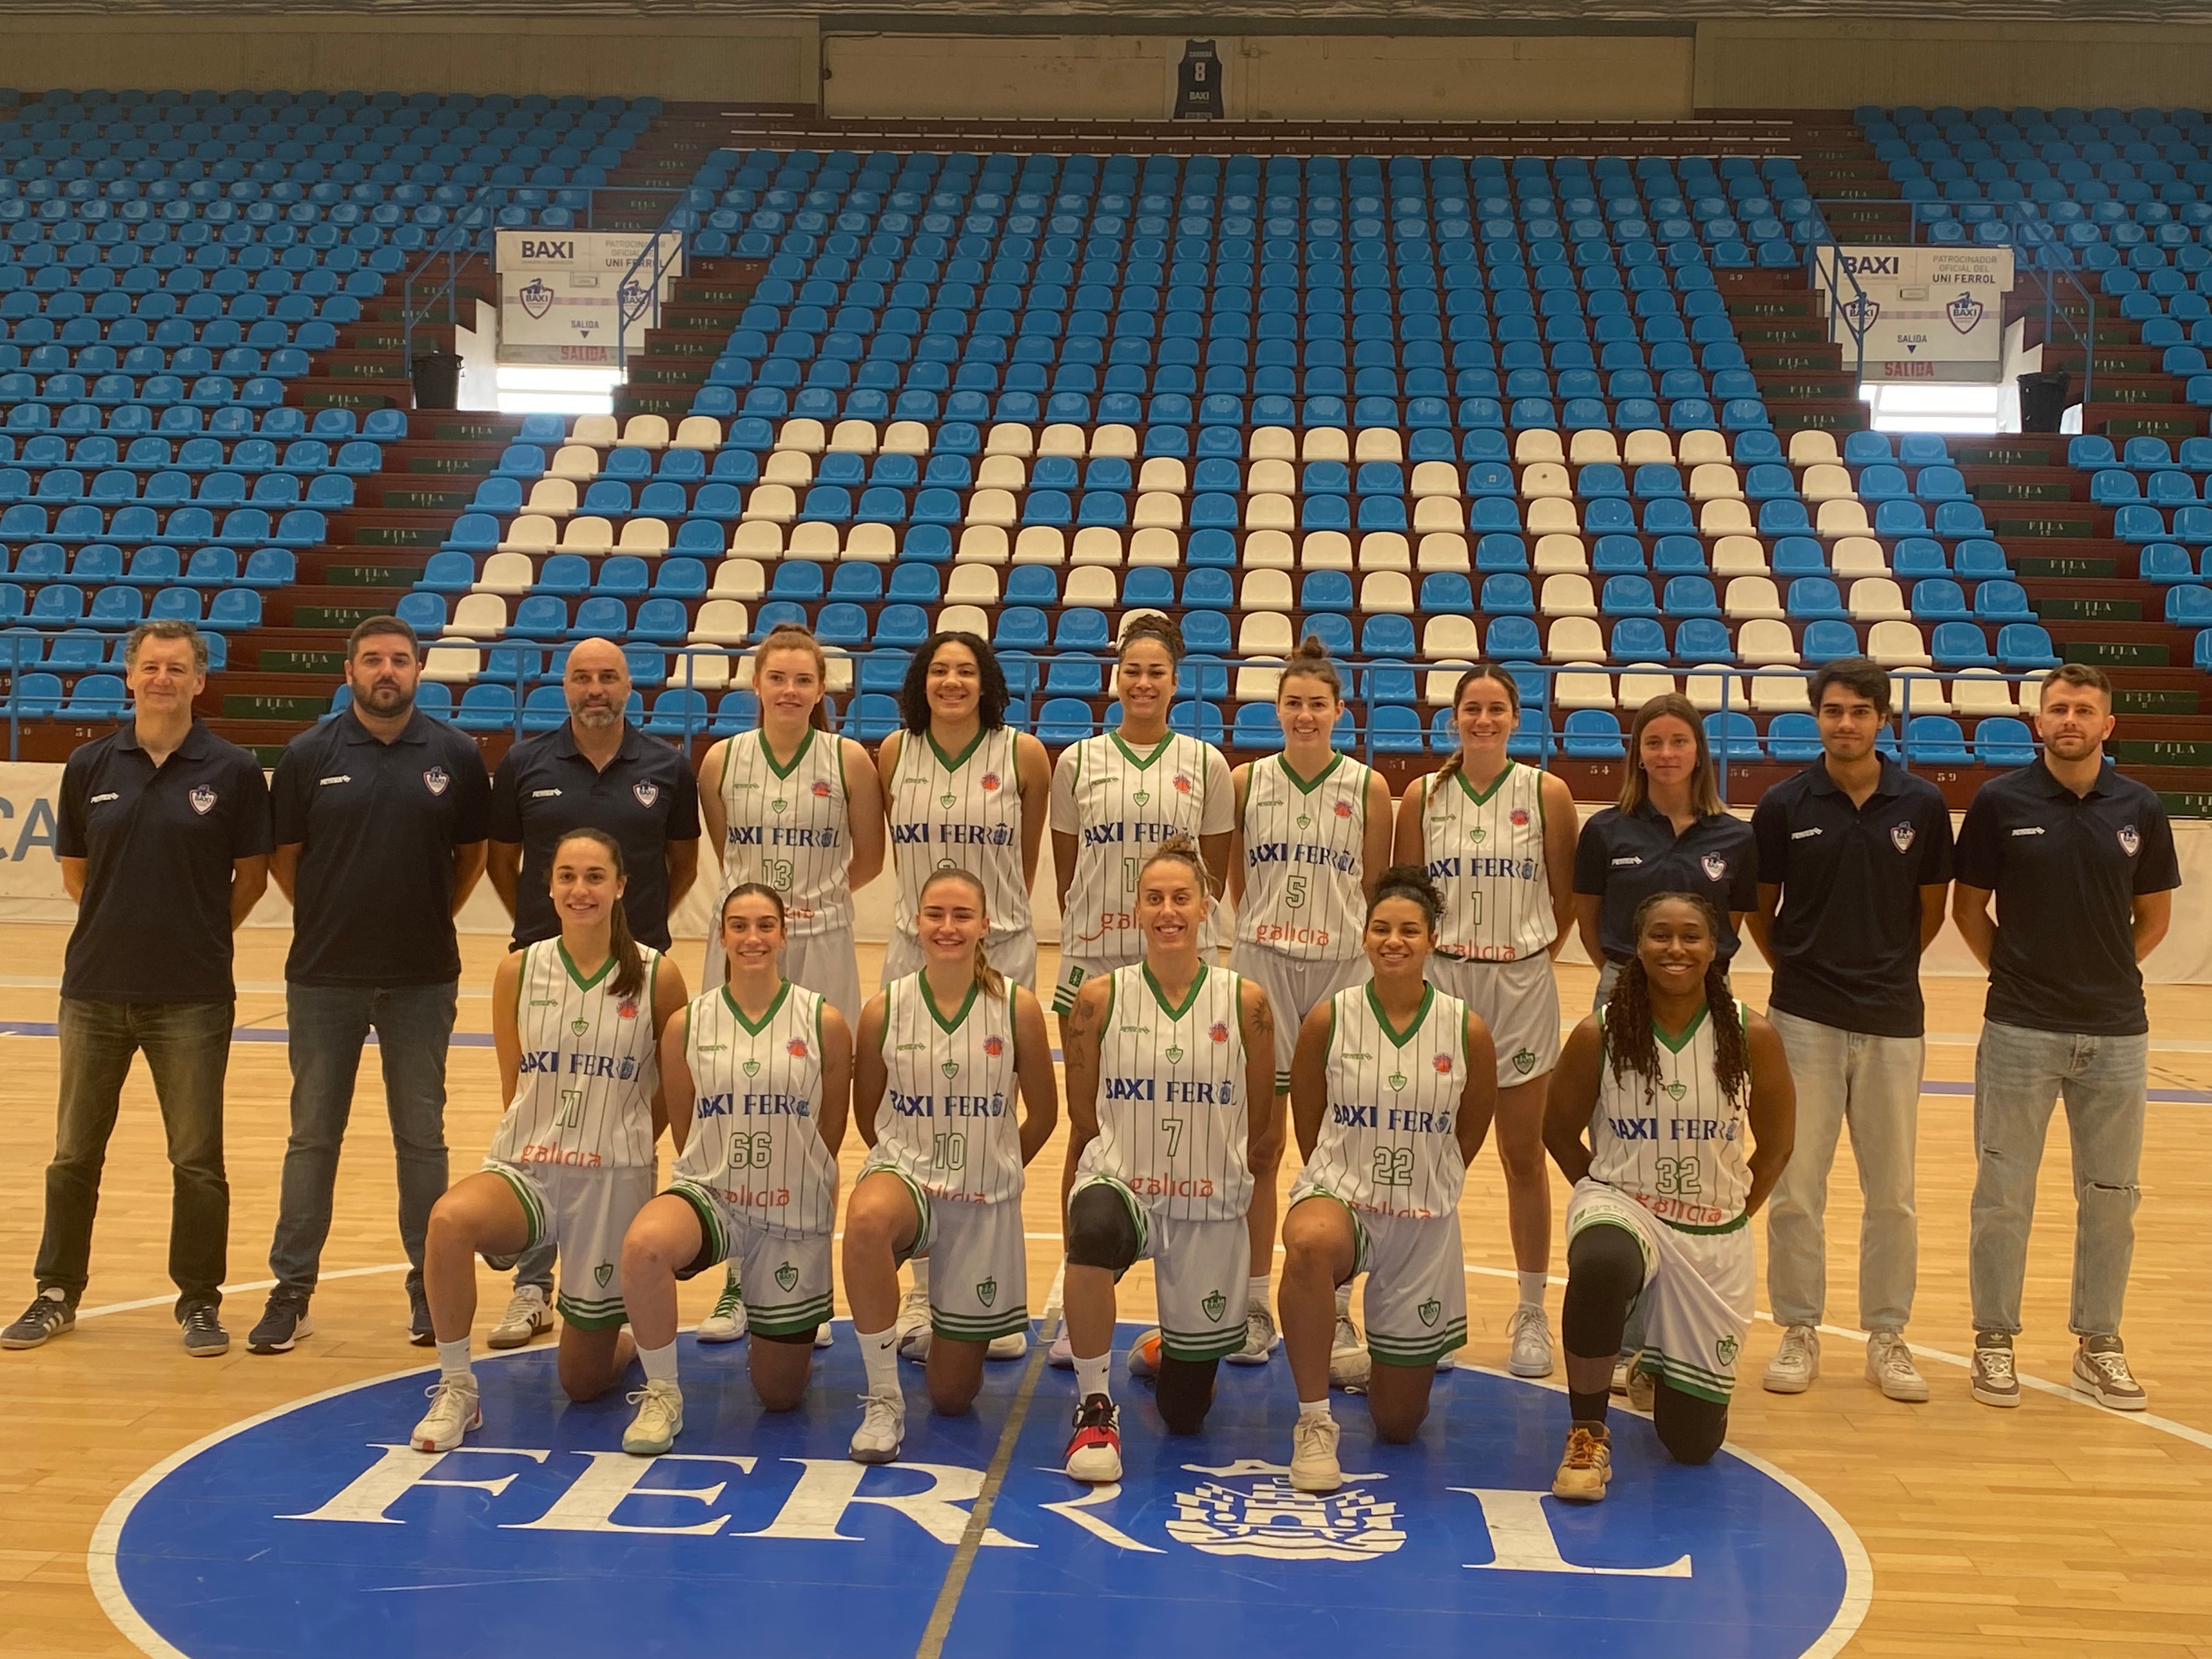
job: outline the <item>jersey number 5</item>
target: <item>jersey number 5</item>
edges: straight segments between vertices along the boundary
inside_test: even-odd
[[[1288,908],[1301,908],[1306,903],[1308,893],[1308,878],[1302,874],[1291,874],[1285,878],[1282,903]]]

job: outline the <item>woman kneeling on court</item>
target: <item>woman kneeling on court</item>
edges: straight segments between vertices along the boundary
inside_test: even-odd
[[[623,1243],[623,1296],[647,1380],[637,1416],[623,1439],[625,1451],[644,1456],[668,1451],[684,1425],[678,1374],[676,1283],[728,1261],[749,1291],[750,1376],[763,1407],[776,1412],[798,1405],[808,1382],[816,1329],[832,1316],[832,1243],[838,1176],[836,1157],[848,1115],[852,1042],[849,1029],[823,996],[787,981],[781,965],[787,939],[785,903],[774,888],[750,881],[734,887],[723,903],[718,933],[726,982],[678,1011],[662,1035],[660,1065],[678,1155],[672,1187],[641,1210]]]
[[[1282,1233],[1285,1258],[1280,1305],[1284,1341],[1300,1401],[1289,1480],[1298,1491],[1328,1493],[1342,1484],[1328,1393],[1335,1288],[1365,1273],[1364,1323],[1371,1364],[1368,1401],[1376,1435],[1394,1444],[1411,1440],[1425,1419],[1437,1362],[1466,1344],[1464,1266],[1458,1207],[1468,1165],[1480,1151],[1495,1109],[1496,1079],[1493,1042],[1481,1019],[1456,998],[1434,989],[1423,976],[1443,907],[1440,894],[1420,866],[1395,866],[1383,873],[1369,906],[1361,944],[1373,971],[1370,982],[1337,993],[1304,1019],[1291,1072],[1292,1115],[1304,1165],[1293,1187]]]
[[[1129,1355],[1132,1374],[1155,1376],[1158,1408],[1170,1432],[1196,1433],[1210,1408],[1218,1364],[1245,1344],[1248,1311],[1239,1294],[1249,1273],[1246,1218],[1256,1168],[1272,1168],[1279,1151],[1281,1120],[1273,1091],[1274,1048],[1269,1006],[1257,983],[1204,963],[1200,947],[1212,906],[1208,876],[1196,843],[1180,835],[1163,842],[1136,873],[1133,912],[1145,959],[1085,980],[1064,1024],[1071,1136],[1063,1174],[1066,1315],[1079,1401],[1065,1468],[1072,1480],[1103,1484],[1121,1478],[1119,1425],[1109,1379],[1117,1280],[1139,1258],[1154,1261],[1160,1327],[1141,1337]]]
[[[1632,920],[1636,948],[1601,1012],[1580,1023],[1565,1043],[1547,1105],[1544,1136],[1552,1157],[1574,1187],[1567,1214],[1568,1274],[1562,1323],[1572,1425],[1552,1491],[1563,1500],[1601,1501],[1611,1474],[1607,1394],[1629,1310],[1644,1297],[1644,1344],[1636,1364],[1656,1380],[1653,1418],[1660,1441],[1677,1462],[1704,1464],[1723,1443],[1738,1354],[1753,1310],[1754,1261],[1748,1218],[1765,1200],[1788,1159],[1794,1135],[1794,1091],[1781,1041],[1769,1023],[1731,998],[1717,951],[1724,921],[1702,896],[1664,892],[1644,899]]]
[[[854,1051],[854,1117],[870,1152],[848,1208],[843,1254],[845,1284],[868,1380],[862,1424],[851,1440],[850,1456],[866,1464],[894,1462],[902,1447],[905,1403],[896,1372],[897,1266],[925,1250],[930,1258],[931,1341],[926,1370],[933,1405],[945,1415],[965,1413],[980,1389],[986,1348],[993,1339],[1027,1330],[1026,1253],[1022,1212],[1024,1168],[1050,1136],[1058,1118],[1057,1086],[1041,1006],[1030,990],[1006,980],[983,953],[991,925],[982,882],[963,869],[940,869],[919,886],[915,910],[921,969],[892,981],[865,1006]]]
[[[564,836],[554,852],[549,889],[562,933],[506,957],[496,969],[491,995],[495,1054],[507,1105],[482,1171],[459,1182],[439,1200],[429,1218],[423,1271],[441,1373],[411,1442],[419,1451],[450,1451],[482,1420],[470,1356],[470,1330],[477,1301],[474,1256],[479,1252],[500,1272],[541,1241],[559,1244],[560,1382],[571,1400],[591,1401],[615,1385],[631,1356],[616,1269],[625,1231],[653,1193],[656,1143],[666,1117],[657,1055],[658,1033],[688,995],[676,965],[631,937],[621,900],[627,881],[618,844],[599,830],[579,830]]]

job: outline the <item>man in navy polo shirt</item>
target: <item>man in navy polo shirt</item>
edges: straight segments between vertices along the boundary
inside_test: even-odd
[[[683,751],[639,730],[624,717],[633,685],[623,652],[608,639],[592,638],[579,641],[569,653],[562,683],[570,719],[552,732],[526,738],[508,750],[494,775],[487,865],[488,877],[514,922],[514,949],[557,935],[561,929],[549,895],[551,860],[562,837],[573,830],[590,827],[612,835],[621,846],[628,879],[623,901],[631,933],[659,951],[670,948],[669,917],[696,878],[701,833],[696,775]],[[522,1346],[549,1328],[556,1248],[549,1243],[527,1252],[517,1264],[514,1296],[486,1340],[495,1349]]]
[[[443,1120],[447,1054],[455,1018],[460,961],[453,918],[483,871],[490,785],[474,740],[415,707],[422,659],[412,628],[395,617],[365,619],[349,638],[346,672],[352,704],[289,744],[274,773],[275,880],[295,905],[294,940],[286,969],[289,1055],[294,1078],[280,1210],[269,1260],[276,1284],[248,1343],[254,1353],[283,1352],[312,1329],[307,1313],[331,1218],[338,1158],[366,1037],[375,1030],[398,1164],[399,1231],[410,1264],[410,1340],[422,1346],[433,1340],[420,1274],[428,1214],[448,1182]]]
[[[162,1115],[173,1180],[169,1266],[187,1353],[219,1356],[229,1345],[217,1315],[226,1270],[229,1197],[223,1158],[223,1096],[234,1016],[233,934],[265,890],[271,841],[268,790],[254,756],[212,735],[193,714],[193,700],[206,686],[207,642],[183,621],[141,624],[126,641],[125,662],[133,715],[115,732],[77,747],[64,766],[56,839],[64,885],[80,909],[66,953],[58,1014],[60,1083],[55,1156],[46,1170],[45,1229],[35,1266],[38,1293],[23,1316],[0,1333],[0,1348],[30,1349],[71,1329],[86,1284],[103,1163],[134,1053],[143,1051]]]
[[[2072,1368],[2075,1385],[2112,1408],[2143,1410],[2148,1395],[2130,1372],[2118,1331],[2132,1253],[2147,1088],[2148,1017],[2139,964],[2166,933],[2179,872],[2169,821],[2155,793],[2105,764],[2101,746],[2114,727],[2111,682],[2095,667],[2069,663],[2045,678],[2037,718],[2042,757],[1983,787],[1965,817],[1957,851],[1954,920],[1990,977],[1974,1079],[1978,1178],[1970,1210],[1970,1282],[1976,1338],[1969,1378],[1974,1399],[1993,1407],[2017,1407],[2021,1388],[2013,1361],[2039,1161],[2056,1102],[2063,1097],[2069,1124],[2077,1216],[2069,1327],[2079,1340]]]
[[[1818,1376],[1826,1287],[1825,1203],[1839,1133],[1847,1121],[1864,1199],[1860,1237],[1859,1320],[1868,1334],[1865,1374],[1890,1400],[1923,1402],[1929,1394],[1904,1337],[1916,1282],[1915,1144],[1925,1045],[1919,958],[1942,926],[1954,848],[1949,812],[1939,790],[1882,756],[1875,745],[1892,714],[1888,674],[1870,660],[1853,657],[1824,665],[1808,686],[1824,753],[1808,769],[1768,790],[1754,811],[1760,906],[1748,925],[1773,971],[1768,1016],[1782,1039],[1797,1087],[1797,1142],[1769,1204],[1769,1296],[1784,1337],[1763,1379],[1769,1392],[1802,1394]]]

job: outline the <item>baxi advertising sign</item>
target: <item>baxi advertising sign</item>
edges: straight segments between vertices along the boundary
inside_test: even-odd
[[[611,367],[617,361],[617,317],[619,311],[628,351],[639,349],[683,264],[682,236],[671,233],[659,236],[658,295],[656,300],[653,234],[538,229],[499,231],[496,252],[500,291],[500,362]]]
[[[1870,382],[1997,382],[2003,358],[2003,301],[2014,283],[2014,256],[2010,247],[1866,246],[1819,250],[1815,255],[1820,287],[1830,285],[1829,264],[1839,257],[1843,270],[1832,275],[1833,291],[1840,297],[1830,319],[1831,338],[1844,348],[1846,367],[1854,360],[1854,331],[1863,331],[1864,380]]]

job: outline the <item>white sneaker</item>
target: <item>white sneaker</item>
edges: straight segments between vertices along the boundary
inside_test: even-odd
[[[887,1463],[896,1460],[902,1445],[904,1408],[902,1397],[897,1395],[870,1394],[860,1396],[864,1419],[851,1438],[849,1454],[852,1461],[866,1464]]]
[[[1866,1346],[1865,1376],[1890,1400],[1908,1403],[1924,1403],[1930,1398],[1929,1384],[1916,1367],[1910,1348],[1900,1331],[1876,1331],[1869,1333]]]
[[[2148,1406],[2147,1390],[2133,1377],[2122,1344],[2117,1337],[2083,1338],[2078,1345],[2073,1365],[2073,1382],[2076,1390],[2086,1394],[2110,1409],[2142,1412]]]
[[[1509,1372],[1516,1377],[1540,1378],[1551,1375],[1554,1365],[1553,1340],[1545,1311],[1540,1307],[1517,1305],[1509,1322]]]
[[[726,1285],[710,1315],[697,1326],[696,1334],[698,1342],[713,1345],[732,1342],[743,1339],[747,1334],[748,1322],[738,1280],[733,1273],[726,1277]]]
[[[649,1380],[643,1389],[627,1395],[628,1402],[638,1405],[639,1412],[623,1437],[623,1450],[634,1455],[648,1456],[667,1452],[683,1427],[683,1401],[678,1383]]]
[[[535,1285],[520,1287],[514,1294],[499,1322],[491,1328],[486,1339],[489,1347],[503,1350],[523,1346],[551,1328],[551,1316],[543,1291]]]
[[[1364,1393],[1370,1381],[1372,1360],[1359,1334],[1348,1315],[1338,1314],[1332,1340],[1329,1369],[1330,1385],[1353,1393]]]
[[[1028,1337],[1026,1332],[1018,1331],[992,1339],[987,1348],[986,1358],[991,1361],[1011,1361],[1022,1359],[1028,1352]]]
[[[1444,1353],[1435,1364],[1436,1372],[1442,1373],[1456,1370],[1456,1350]]]
[[[1294,1490],[1322,1495],[1337,1491],[1343,1482],[1337,1452],[1340,1429],[1331,1416],[1301,1416],[1296,1420],[1289,1479]]]
[[[1240,1365],[1258,1365],[1266,1364],[1281,1340],[1272,1311],[1264,1306],[1248,1309],[1246,1342],[1243,1348],[1227,1357],[1229,1364]]]
[[[817,1327],[812,1346],[816,1350],[825,1349],[832,1346],[835,1339],[831,1322],[824,1321]]]
[[[915,1286],[904,1292],[895,1323],[899,1357],[918,1363],[927,1362],[932,1334],[930,1304],[927,1291]]]
[[[466,1432],[482,1426],[478,1388],[473,1378],[442,1378],[425,1392],[432,1402],[429,1410],[410,1433],[410,1443],[416,1450],[428,1452],[447,1452],[460,1445]]]
[[[1766,1391],[1784,1395],[1804,1394],[1820,1376],[1820,1336],[1814,1325],[1798,1324],[1785,1328],[1781,1345],[1763,1375],[1762,1386]],[[1869,1350],[1869,1380],[1873,1380],[1873,1348],[1870,1341]]]
[[[1055,1369],[1073,1370],[1074,1361],[1069,1338],[1064,1323],[1048,1352],[1048,1364]]]

